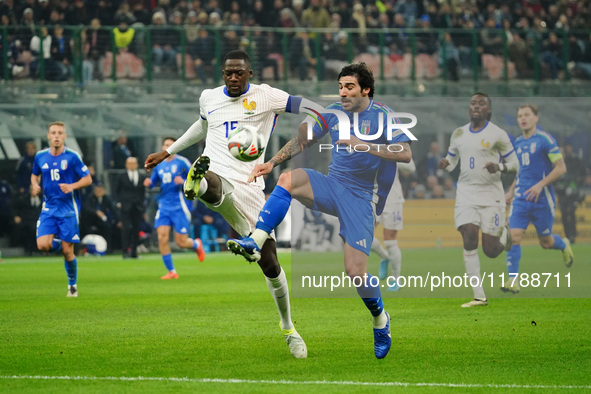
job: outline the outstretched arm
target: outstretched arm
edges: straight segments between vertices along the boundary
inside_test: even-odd
[[[270,173],[274,167],[298,155],[306,148],[317,142],[316,137],[309,141],[307,138],[307,132],[308,128],[306,122],[299,124],[298,135],[290,140],[267,162],[263,164],[256,165],[249,177],[249,182],[253,182],[256,178]]]
[[[180,138],[176,141],[165,151],[150,154],[147,158],[144,165],[145,169],[149,171],[161,162],[171,155],[179,152],[203,139],[207,133],[207,121],[200,117],[197,121],[190,126]]]

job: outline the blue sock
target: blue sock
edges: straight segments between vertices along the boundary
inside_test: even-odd
[[[368,273],[367,276],[367,282],[363,284],[368,286],[363,286],[357,287],[357,291],[360,296],[368,309],[373,316],[379,316],[383,310],[384,306],[379,286],[374,287],[370,284],[375,281],[371,281],[372,275]],[[375,283],[379,282],[376,279]]]
[[[510,278],[517,276],[519,272],[519,266],[522,252],[521,251],[521,245],[513,245],[506,255],[507,261],[507,268]]]
[[[281,186],[277,185],[267,200],[259,215],[259,219],[256,224],[256,228],[269,233],[282,222],[288,211],[292,197],[290,193]]]
[[[173,260],[172,259],[172,255],[170,254],[166,254],[168,255],[162,255],[162,257],[164,264],[166,267],[168,271],[170,271],[174,270]]]
[[[77,282],[77,259],[74,257],[75,258],[71,261],[64,261],[65,263],[65,267],[67,274],[68,278],[68,282],[70,286],[75,285]]]
[[[551,249],[556,249],[563,250],[566,248],[566,244],[560,236],[556,234],[552,234],[552,235],[554,239],[554,244]]]
[[[51,252],[56,252],[61,250],[62,248],[61,240],[59,239],[54,238],[52,241]]]

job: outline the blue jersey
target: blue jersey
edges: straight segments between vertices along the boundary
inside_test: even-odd
[[[160,182],[160,188],[159,209],[166,210],[173,210],[178,209],[181,204],[186,206],[186,200],[184,197],[183,184],[177,184],[173,181],[176,176],[180,176],[185,180],[192,164],[184,157],[177,155],[171,161],[165,160],[156,166],[151,176],[152,187]]]
[[[563,157],[555,140],[550,134],[539,129],[537,129],[532,136],[526,139],[522,136],[517,137],[514,142],[514,147],[520,164],[515,187],[514,198],[518,200],[526,200],[525,192],[540,181],[552,171],[554,162]],[[554,191],[552,185],[547,185],[540,194],[538,202],[543,203],[549,200],[555,201]]]
[[[336,145],[332,152],[332,160],[329,166],[328,178],[332,178],[344,185],[355,194],[359,196],[365,196],[376,203],[376,215],[381,214],[388,194],[393,184],[396,172],[396,162],[383,159],[362,151],[350,152],[341,147],[337,150]],[[354,135],[353,126],[363,135],[375,135],[381,133],[380,137],[374,140],[367,140],[368,144],[381,144],[386,145],[398,142],[411,141],[401,130],[394,130],[391,141],[387,139],[386,113],[393,113],[392,109],[383,104],[370,100],[368,107],[358,114],[358,125],[353,124],[354,114],[343,110],[341,102],[333,104],[326,108],[340,110],[349,116],[351,128],[351,135]],[[335,115],[329,114],[325,117],[328,128],[318,124],[314,126],[313,131],[316,138],[320,139],[330,131],[333,147],[339,139],[338,119]],[[381,123],[383,130],[379,130]]]
[[[89,174],[88,169],[77,152],[64,147],[63,152],[57,156],[53,156],[47,148],[37,153],[34,160],[32,173],[36,176],[41,175],[41,180],[43,191],[43,207],[42,212],[55,217],[66,217],[79,216],[80,208],[80,196],[77,189],[68,195],[61,191],[59,184],[71,184],[76,182]]]

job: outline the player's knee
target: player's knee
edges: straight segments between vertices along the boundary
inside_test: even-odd
[[[41,251],[45,252],[49,252],[51,249],[51,243],[37,241],[37,248]]]
[[[543,249],[549,249],[553,247],[554,241],[553,239],[540,239],[540,244]]]
[[[491,245],[485,244],[487,245],[483,245],[483,251],[485,255],[489,258],[495,258],[501,253],[503,249],[501,245],[489,246]]]
[[[383,234],[384,240],[396,240],[398,231],[396,230],[384,229]]]
[[[365,270],[364,270],[359,267],[350,267],[346,269],[347,274],[351,279],[352,280],[356,280],[358,281],[360,279],[354,279],[360,277],[362,281],[365,274],[366,275],[367,274]]]
[[[278,180],[277,185],[280,186],[285,189],[289,192],[291,192],[291,172],[281,173]]]
[[[464,235],[463,233],[463,243],[464,249],[469,250],[473,250],[478,248],[478,237],[476,236]]]

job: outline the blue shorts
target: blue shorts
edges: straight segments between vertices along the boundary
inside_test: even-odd
[[[310,181],[314,196],[314,201],[312,209],[337,217],[339,219],[340,227],[339,235],[348,245],[369,255],[374,234],[375,218],[374,207],[369,194],[365,199],[354,194],[347,188],[333,179],[329,178],[325,175],[310,169],[305,169]]]
[[[38,238],[42,236],[53,234],[58,239],[71,243],[80,243],[80,238],[78,218],[76,216],[62,217],[55,217],[42,211],[37,222],[36,237]]]
[[[184,210],[180,207],[177,208],[179,209],[173,210],[168,209],[164,210],[160,209],[156,212],[154,226],[156,228],[162,226],[169,226],[173,227],[175,232],[181,234],[188,234],[190,226],[190,220]]]
[[[555,211],[555,205],[553,201],[548,201],[548,200],[536,203],[522,200],[513,200],[509,213],[509,228],[526,229],[531,221],[536,228],[538,235],[543,236],[552,234],[552,229],[554,221]]]

